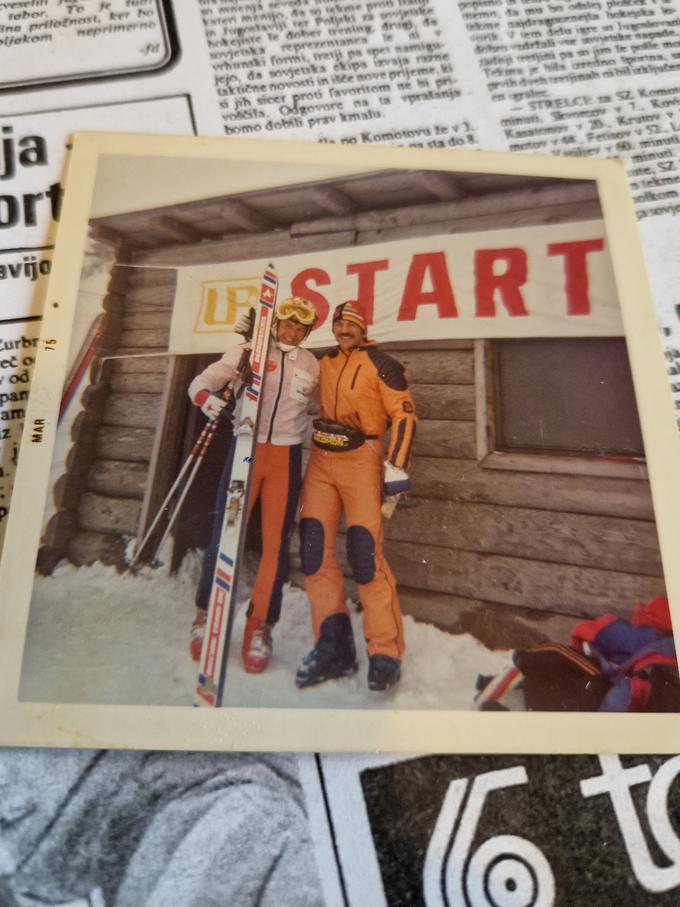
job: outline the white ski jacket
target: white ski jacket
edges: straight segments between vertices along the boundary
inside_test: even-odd
[[[309,429],[308,400],[318,383],[319,364],[315,356],[308,350],[298,347],[285,354],[272,342],[268,355],[257,441],[283,446],[302,443]],[[243,344],[230,349],[216,362],[211,364],[190,383],[188,391],[191,401],[200,405],[196,398],[204,391],[215,393],[236,377],[237,368],[243,349]],[[239,407],[234,418],[238,421]]]

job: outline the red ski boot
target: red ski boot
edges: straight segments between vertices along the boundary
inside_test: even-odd
[[[193,661],[199,662],[201,654],[207,619],[207,611],[203,609],[197,609],[196,616],[191,628],[189,647],[190,654]]]
[[[247,618],[244,634],[242,649],[242,660],[245,671],[249,673],[261,673],[267,668],[272,652],[271,628],[266,624]]]

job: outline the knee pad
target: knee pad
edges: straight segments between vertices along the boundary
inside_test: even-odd
[[[300,522],[300,554],[303,573],[307,576],[313,575],[320,569],[323,560],[324,538],[324,531],[322,523],[314,518],[302,518]]]
[[[362,585],[371,582],[375,574],[375,544],[371,534],[364,526],[350,526],[347,531],[347,555],[356,583]]]

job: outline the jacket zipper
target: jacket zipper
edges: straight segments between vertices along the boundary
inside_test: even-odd
[[[282,391],[283,386],[285,359],[285,353],[281,352],[281,367],[279,385],[272,410],[267,438],[267,442],[271,443],[272,434],[274,425],[275,418]]]
[[[337,421],[337,410],[339,391],[339,384],[345,369],[347,366],[351,352],[346,356],[345,361],[339,374],[336,384],[335,398],[334,413],[334,421],[338,422]]]
[[[355,372],[351,382],[350,389],[353,390],[356,382],[357,380],[358,374],[362,366],[360,363]]]

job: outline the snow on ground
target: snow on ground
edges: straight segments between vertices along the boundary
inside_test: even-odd
[[[59,566],[52,576],[36,578],[27,631],[19,699],[26,701],[136,705],[191,705],[197,670],[188,653],[188,642],[200,557],[190,554],[178,575],[169,576],[163,569],[135,575],[121,574],[98,563],[91,567]],[[471,635],[453,635],[405,617],[406,648],[400,685],[388,693],[369,692],[366,682],[367,661],[359,613],[352,616],[360,666],[357,675],[303,690],[295,688],[294,675],[301,658],[312,645],[308,598],[302,590],[286,585],[281,620],[274,630],[274,653],[268,670],[262,675],[247,675],[240,663],[240,648],[248,598],[240,601],[235,618],[226,677],[225,705],[246,707],[470,709],[478,673],[494,674],[509,663],[509,652],[491,652]]]

